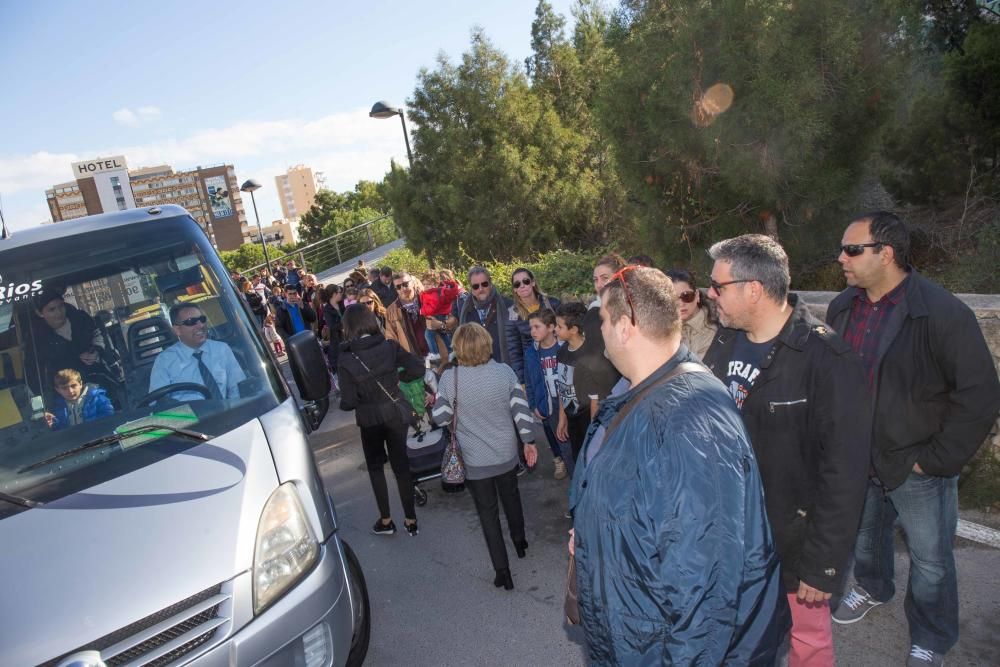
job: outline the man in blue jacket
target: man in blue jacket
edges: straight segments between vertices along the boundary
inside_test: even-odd
[[[576,557],[580,610],[592,662],[601,665],[772,665],[789,624],[789,613],[766,513],[760,476],[742,419],[721,382],[710,374],[680,342],[680,322],[671,280],[654,268],[625,267],[601,291],[601,327],[607,355],[631,385],[629,392],[605,399],[592,423],[575,472],[570,502],[575,531],[569,547]]]

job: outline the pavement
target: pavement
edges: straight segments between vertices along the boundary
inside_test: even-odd
[[[386,468],[393,514],[400,529],[395,536],[374,536],[368,531],[378,516],[352,414],[339,411],[335,402],[320,429],[310,437],[321,474],[335,501],[341,534],[356,550],[366,575],[373,612],[373,631],[367,665],[585,665],[586,650],[582,630],[565,624],[562,608],[567,563],[566,541],[571,522],[565,518],[567,482],[552,479],[552,462],[547,446],[539,446],[540,463],[534,472],[519,479],[527,526],[528,556],[520,561],[508,545],[515,590],[508,592],[492,586],[493,572],[471,498],[467,493],[445,494],[436,480],[423,484],[429,495],[427,506],[417,509],[421,534],[412,539],[402,529],[402,512],[390,469]],[[997,573],[1000,562],[1000,550],[957,537],[955,553],[959,575],[961,638],[947,657],[947,665],[991,666],[1000,664],[1000,604]],[[909,646],[903,602],[909,562],[901,538],[896,550],[897,594],[893,601],[872,611],[864,621],[850,626],[833,626],[838,666],[904,665]]]
[[[389,243],[361,255],[354,257],[350,260],[328,269],[317,275],[317,282],[324,284],[332,283],[340,284],[356,269],[358,259],[363,260],[367,267],[378,266],[378,262],[391,250],[405,247],[405,239],[397,239]]]

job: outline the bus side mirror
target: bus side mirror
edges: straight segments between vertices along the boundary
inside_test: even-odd
[[[319,401],[328,397],[331,389],[330,376],[327,370],[326,360],[318,340],[312,332],[307,330],[295,334],[287,339],[286,346],[289,363],[293,378],[302,399],[308,402]]]

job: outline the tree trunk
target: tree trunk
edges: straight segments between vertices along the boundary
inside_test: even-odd
[[[764,228],[765,234],[776,241],[780,241],[778,231],[778,222],[776,217],[772,212],[764,219]]]

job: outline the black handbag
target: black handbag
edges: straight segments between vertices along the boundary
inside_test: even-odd
[[[392,396],[362,360],[356,354],[350,353],[372,377],[383,392],[393,403],[404,425],[408,427],[415,427],[419,420],[419,417],[409,402]]]

